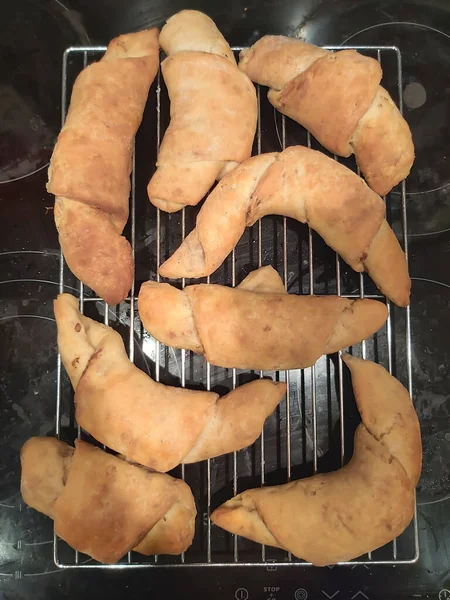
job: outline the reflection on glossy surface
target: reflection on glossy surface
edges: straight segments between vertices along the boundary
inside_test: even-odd
[[[76,30],[67,17],[70,13],[56,1],[37,3],[31,0],[16,0],[12,2],[3,2],[1,7],[0,36],[2,47],[0,55],[0,71],[2,75],[0,83],[0,183],[12,181],[31,174],[47,165],[60,124],[61,61],[63,52],[67,46],[85,41],[86,37]]]
[[[120,574],[119,578],[97,572],[93,577],[56,570],[53,565],[51,521],[22,505],[18,490],[19,477],[17,451],[26,436],[52,430],[54,422],[56,351],[51,305],[58,283],[57,241],[51,210],[52,199],[45,194],[45,172],[1,186],[1,249],[12,253],[0,256],[0,281],[19,280],[23,282],[0,284],[0,326],[3,330],[1,359],[3,375],[1,407],[6,417],[1,423],[0,570],[0,593],[13,599],[50,600],[75,597],[98,598],[101,593],[112,599],[141,597],[143,590],[163,590],[170,599],[186,598],[186,591],[198,586],[197,573],[160,571]],[[251,597],[261,597],[263,584],[280,586],[277,598],[292,598],[299,585],[312,598],[334,595],[353,597],[359,589],[369,598],[410,599],[414,593],[434,597],[448,584],[450,507],[443,460],[450,445],[444,419],[448,417],[447,326],[448,290],[439,285],[414,282],[412,308],[413,326],[414,386],[424,434],[424,472],[419,493],[420,563],[403,568],[295,570],[264,570],[202,571],[202,585],[220,598],[233,598],[237,588],[247,588]],[[117,33],[160,22],[179,8],[201,8],[214,17],[233,45],[243,45],[268,32],[301,36],[317,44],[338,44],[365,28],[388,21],[415,21],[450,34],[450,4],[445,0],[360,0],[277,0],[219,3],[206,0],[174,1],[72,0],[95,42],[104,42]],[[427,192],[410,198],[411,231],[417,233],[439,231],[450,227],[445,187],[435,199],[429,191],[437,172],[439,187],[449,171],[442,171],[444,156],[435,141],[436,127],[433,117],[424,118],[425,126],[418,126],[418,135],[432,131],[430,139],[415,139],[420,147],[428,148],[411,191]],[[321,468],[331,468],[329,446],[339,461],[339,389],[335,358],[321,358],[316,367],[317,447]],[[147,201],[144,188],[154,160],[151,122],[140,138],[140,151],[146,158],[139,167],[137,243],[138,282],[155,277],[155,215]],[[293,466],[306,459],[305,475],[312,473],[313,429],[311,369],[292,376],[289,406],[293,439],[291,459]],[[429,56],[437,80],[448,77],[446,41],[439,33],[422,35],[421,29],[402,27],[412,35],[410,58],[420,62],[420,78],[411,70],[411,82],[424,86],[426,102],[409,111],[413,113],[428,110],[432,97],[441,97],[444,92],[430,81],[425,58]],[[449,285],[449,234],[413,240],[410,266],[415,277],[435,279]],[[307,230],[288,222],[287,243],[290,255],[288,278],[290,292],[309,293]],[[264,445],[268,481],[275,477],[278,464],[286,468],[288,451],[286,440],[287,406],[285,401],[266,426]],[[335,292],[335,257],[314,237],[314,249],[318,252],[313,290]],[[55,135],[59,125],[60,54],[44,65],[58,92],[43,121]],[[275,255],[262,255],[282,271],[282,220],[268,218],[263,225],[264,240],[272,239]],[[261,481],[259,444],[238,454],[237,469],[248,474],[252,485]],[[222,494],[232,496],[233,458],[212,460],[211,475],[218,488],[225,479],[229,482]],[[161,380],[180,384],[181,356],[162,351]],[[242,259],[237,276],[239,281],[257,257],[257,237],[249,232],[241,242]],[[344,407],[347,420],[345,451],[351,453],[351,432],[358,421],[346,381]],[[155,377],[156,343],[144,338],[144,350],[152,359],[135,350],[138,365]],[[196,489],[206,489],[205,469],[194,465],[185,468],[188,481]],[[185,370],[186,384],[207,380],[204,360]],[[10,30],[9,38],[32,44],[21,33],[22,23],[4,18],[1,25]],[[222,379],[222,392],[233,384],[231,373],[211,369],[213,386]],[[110,321],[128,339],[127,308],[119,316],[124,325],[110,312]],[[358,285],[358,279],[343,266],[343,285],[350,292]],[[72,436],[70,406],[65,406],[64,430]],[[2,3],[2,16],[9,14],[24,1]],[[54,4],[54,0],[28,0],[36,10]],[[396,355],[400,365],[405,352],[404,340],[397,340]],[[170,221],[177,231],[170,243],[175,247],[180,229],[179,215]],[[381,27],[378,42],[391,43],[387,27]],[[379,333],[379,349],[385,365],[385,332]],[[274,132],[264,151],[278,149],[278,141]],[[199,516],[197,543],[202,545],[205,528]],[[224,283],[231,284],[231,272],[228,264],[221,273]],[[187,211],[186,228],[191,229],[196,211]],[[97,319],[103,318],[94,302],[88,310]],[[71,402],[71,391],[65,378],[64,396]],[[437,64],[433,47],[444,49]],[[135,337],[139,341],[142,330],[135,322]],[[394,326],[403,329],[399,313]],[[6,63],[7,74],[18,65]],[[363,33],[351,42],[364,43]],[[224,550],[230,551],[230,543],[222,539]],[[205,502],[198,505],[200,515],[205,512]],[[274,444],[281,444],[279,456],[274,450]],[[238,384],[245,380],[245,374],[238,374]],[[76,290],[76,283],[67,278],[67,283]],[[22,254],[24,248],[39,254]],[[292,469],[292,476],[302,475],[298,470]]]

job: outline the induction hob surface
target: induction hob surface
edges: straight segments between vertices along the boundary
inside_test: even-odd
[[[147,593],[159,597],[182,598],[215,594],[219,598],[297,598],[450,598],[450,410],[448,342],[450,295],[450,278],[447,266],[450,252],[450,182],[449,178],[450,116],[450,6],[443,2],[334,2],[330,1],[280,2],[233,2],[220,8],[206,2],[171,2],[158,6],[129,1],[127,9],[119,9],[119,2],[76,2],[69,11],[57,1],[20,0],[9,4],[7,17],[2,22],[2,40],[7,40],[7,51],[2,53],[0,174],[2,245],[0,252],[0,328],[2,339],[0,382],[2,418],[0,422],[0,594],[5,598],[97,597],[101,592],[112,598],[133,597]],[[30,435],[51,435],[54,431],[56,352],[52,301],[58,290],[59,252],[52,214],[53,199],[45,191],[46,167],[60,122],[60,72],[62,52],[68,45],[86,43],[90,40],[103,43],[124,28],[128,30],[161,23],[168,15],[186,6],[208,11],[233,45],[246,45],[265,33],[286,33],[319,44],[368,44],[397,45],[402,51],[404,79],[403,100],[416,145],[417,158],[407,186],[410,239],[410,266],[413,282],[411,307],[414,399],[421,422],[424,450],[424,468],[417,495],[420,553],[418,564],[393,567],[368,567],[285,570],[273,564],[261,569],[214,569],[170,572],[86,573],[59,571],[53,565],[53,529],[49,520],[24,506],[19,495],[20,473],[18,455],[21,445]],[[391,198],[394,211],[401,199]]]

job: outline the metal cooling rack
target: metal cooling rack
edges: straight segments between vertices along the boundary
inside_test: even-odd
[[[246,462],[253,461],[251,486],[268,483],[280,460],[273,459],[274,445],[268,431],[268,420],[260,438],[251,448],[197,465],[182,465],[177,474],[191,485],[199,510],[194,546],[179,557],[147,557],[131,552],[118,564],[110,566],[102,565],[74,551],[58,537],[54,536],[54,561],[59,568],[106,569],[149,568],[157,566],[261,566],[274,571],[278,566],[301,567],[311,565],[283,551],[255,544],[211,526],[209,518],[214,495],[226,485],[229,493],[221,502],[249,486],[241,482],[242,452]],[[268,216],[250,228],[253,261],[251,269],[275,262],[287,288],[298,293],[333,293],[347,297],[371,297],[386,301],[389,313],[386,326],[371,338],[352,348],[354,354],[381,362],[404,383],[412,395],[410,309],[398,309],[376,291],[363,274],[358,274],[349,289],[347,267],[334,253],[326,268],[334,270],[335,283],[326,289],[317,282],[317,253],[324,243],[309,229],[300,224],[293,232],[285,216],[273,223]],[[335,362],[324,356],[313,367],[303,370],[275,373],[274,377],[288,383],[287,395],[274,417],[277,429],[275,454],[281,459],[284,482],[290,480],[298,465],[311,465],[306,475],[317,472],[325,453],[318,437],[334,413],[339,442],[334,452],[338,467],[347,459],[345,434],[344,377],[343,363],[339,354]],[[152,347],[148,354],[154,361],[152,376],[158,381],[164,378],[164,357],[170,351],[143,331],[135,305],[135,280],[128,299],[114,312],[79,281],[75,285],[61,254],[59,291],[77,291],[82,312],[93,306],[104,316],[104,322],[114,327],[121,324],[127,325],[129,359],[135,361],[135,345]],[[319,147],[307,132],[269,107],[263,91],[257,86],[258,109],[259,113],[254,153],[262,152],[269,129],[266,115],[270,115],[279,144],[278,150],[294,143],[303,143],[310,147]],[[353,561],[339,563],[344,565],[411,564],[419,558],[417,515],[403,535],[383,548]],[[189,220],[196,209],[182,210],[178,218],[155,210],[156,265],[161,264],[190,230]],[[190,368],[195,360],[204,361],[181,349],[176,356],[176,372],[180,386],[190,385],[188,372],[194,373],[194,380],[209,389],[223,379],[233,390],[242,375],[235,370],[218,370],[205,362],[197,370]],[[62,124],[65,119],[74,76],[91,61],[100,59],[106,48],[101,46],[68,48],[64,54],[62,78]],[[402,112],[402,63],[399,49],[392,46],[345,46],[376,58],[382,63],[391,62],[392,92]],[[72,396],[58,355],[57,372],[56,433],[59,438],[67,425],[67,406],[72,404]],[[164,119],[168,118],[168,107],[163,80],[159,72],[156,82],[153,116],[156,120],[156,147],[151,158],[154,164],[164,132]],[[397,187],[395,217],[390,223],[401,228],[403,246],[408,257],[406,202],[406,189],[404,181]],[[216,281],[215,274],[206,280],[235,286],[243,276],[238,266],[242,247],[238,246],[229,259],[224,279]],[[133,160],[129,240],[135,257],[136,251],[136,166],[142,158],[138,155]],[[166,242],[175,226],[179,240],[168,253]],[[275,243],[267,243],[266,225],[273,228]],[[331,397],[326,411],[320,403],[324,393]],[[357,172],[356,162],[344,162]],[[340,50],[345,47],[325,46],[330,50]],[[77,427],[77,435],[82,438],[84,433]],[[153,210],[147,202],[144,211]],[[149,162],[150,156],[144,156],[142,160]],[[75,70],[71,82],[69,72]]]

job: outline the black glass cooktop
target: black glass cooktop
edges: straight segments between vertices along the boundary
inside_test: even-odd
[[[111,598],[152,598],[285,599],[329,598],[342,599],[450,598],[450,354],[447,335],[450,330],[450,24],[449,0],[418,1],[332,0],[234,0],[229,3],[170,1],[79,0],[68,5],[58,0],[19,0],[1,3],[0,152],[0,599]],[[52,213],[53,199],[45,192],[46,168],[60,121],[60,77],[62,52],[68,45],[103,42],[120,32],[160,23],[173,12],[187,7],[203,9],[213,17],[233,45],[246,45],[266,33],[285,33],[319,44],[365,44],[396,45],[402,50],[405,115],[412,129],[418,157],[407,185],[410,240],[410,265],[413,282],[411,307],[414,399],[421,423],[424,449],[423,473],[418,490],[418,519],[421,556],[416,565],[389,567],[317,568],[283,569],[272,564],[262,569],[159,570],[121,573],[58,571],[53,564],[52,526],[49,520],[24,506],[19,495],[20,473],[18,455],[21,445],[30,435],[51,435],[54,429],[56,354],[52,301],[58,290],[59,251]],[[400,200],[393,193],[391,200],[394,211]]]

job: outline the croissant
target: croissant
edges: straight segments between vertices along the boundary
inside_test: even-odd
[[[162,62],[162,71],[171,102],[170,113],[171,120],[160,147],[156,171],[148,184],[148,197],[154,205],[168,212],[175,212],[187,205],[196,205],[207,193],[215,181],[251,155],[257,120],[257,105],[255,88],[248,78],[238,69],[231,49],[211,19],[201,12],[190,10],[183,10],[170,18],[161,31],[160,45],[168,57]]]
[[[58,439],[34,437],[25,443],[21,451],[22,474],[21,479],[21,491],[24,502],[29,506],[45,514],[54,520],[56,534],[77,550],[86,554],[103,563],[115,563],[131,549],[143,554],[178,554],[185,551],[191,544],[194,534],[196,510],[191,490],[185,482],[165,474],[151,472],[141,467],[134,465],[80,440],[75,441],[75,449]]]
[[[162,472],[168,471],[178,465],[195,462],[243,448],[253,443],[260,434],[265,420],[280,402],[286,391],[286,385],[265,379],[256,380],[239,387],[220,399],[217,393],[170,387],[156,382],[130,362],[126,354],[121,336],[109,327],[79,314],[77,299],[68,294],[62,294],[55,300],[54,308],[58,331],[58,344],[62,360],[75,390],[76,419],[79,425],[99,441],[135,462]]]
[[[134,138],[141,121],[150,86],[156,74],[159,63],[158,30],[151,29],[115,38],[110,44],[102,59],[83,70],[74,84],[69,112],[54,149],[49,168],[47,190],[55,196],[55,221],[63,254],[71,271],[109,304],[116,304],[125,299],[132,285],[134,268],[131,246],[121,234],[128,219],[129,208],[130,178]]]
[[[166,344],[178,348],[185,348],[204,355],[209,362],[222,367],[258,370],[277,370],[303,368],[313,365],[321,355],[336,352],[368,337],[379,329],[387,319],[387,308],[382,302],[366,299],[353,300],[334,296],[300,296],[288,294],[277,272],[270,265],[254,271],[235,288],[211,284],[192,285],[180,290],[165,283],[147,282],[142,285],[138,299],[139,313],[144,326],[152,336]]]
[[[378,194],[384,195],[408,175],[414,160],[414,147],[410,129],[386,90],[380,86],[382,71],[378,61],[360,54],[353,50],[344,50],[334,53],[292,38],[280,36],[264,36],[249,49],[241,51],[239,68],[255,82],[269,87],[268,98],[273,106],[308,129],[317,140],[332,153],[347,157],[354,153],[358,164],[369,186]]]
[[[204,203],[197,217],[196,226],[175,252],[158,270],[161,275],[167,277],[201,277],[211,274],[223,261],[236,245],[246,228],[265,215],[272,214],[284,215],[308,224],[357,272],[366,270],[383,293],[400,306],[408,306],[411,285],[406,259],[395,235],[384,218],[385,203],[352,171],[321,153],[301,146],[294,146],[280,153],[263,154],[249,159],[220,181]]]
[[[421,473],[421,440],[419,423],[407,390],[380,365],[345,355],[344,360],[350,369],[356,401],[362,420],[355,433],[354,454],[349,463],[338,471],[315,476],[279,486],[248,490],[226,502],[211,514],[212,522],[230,532],[241,535],[255,541],[284,549],[305,560],[319,566],[350,560],[384,545],[404,531],[414,515],[414,490]]]

